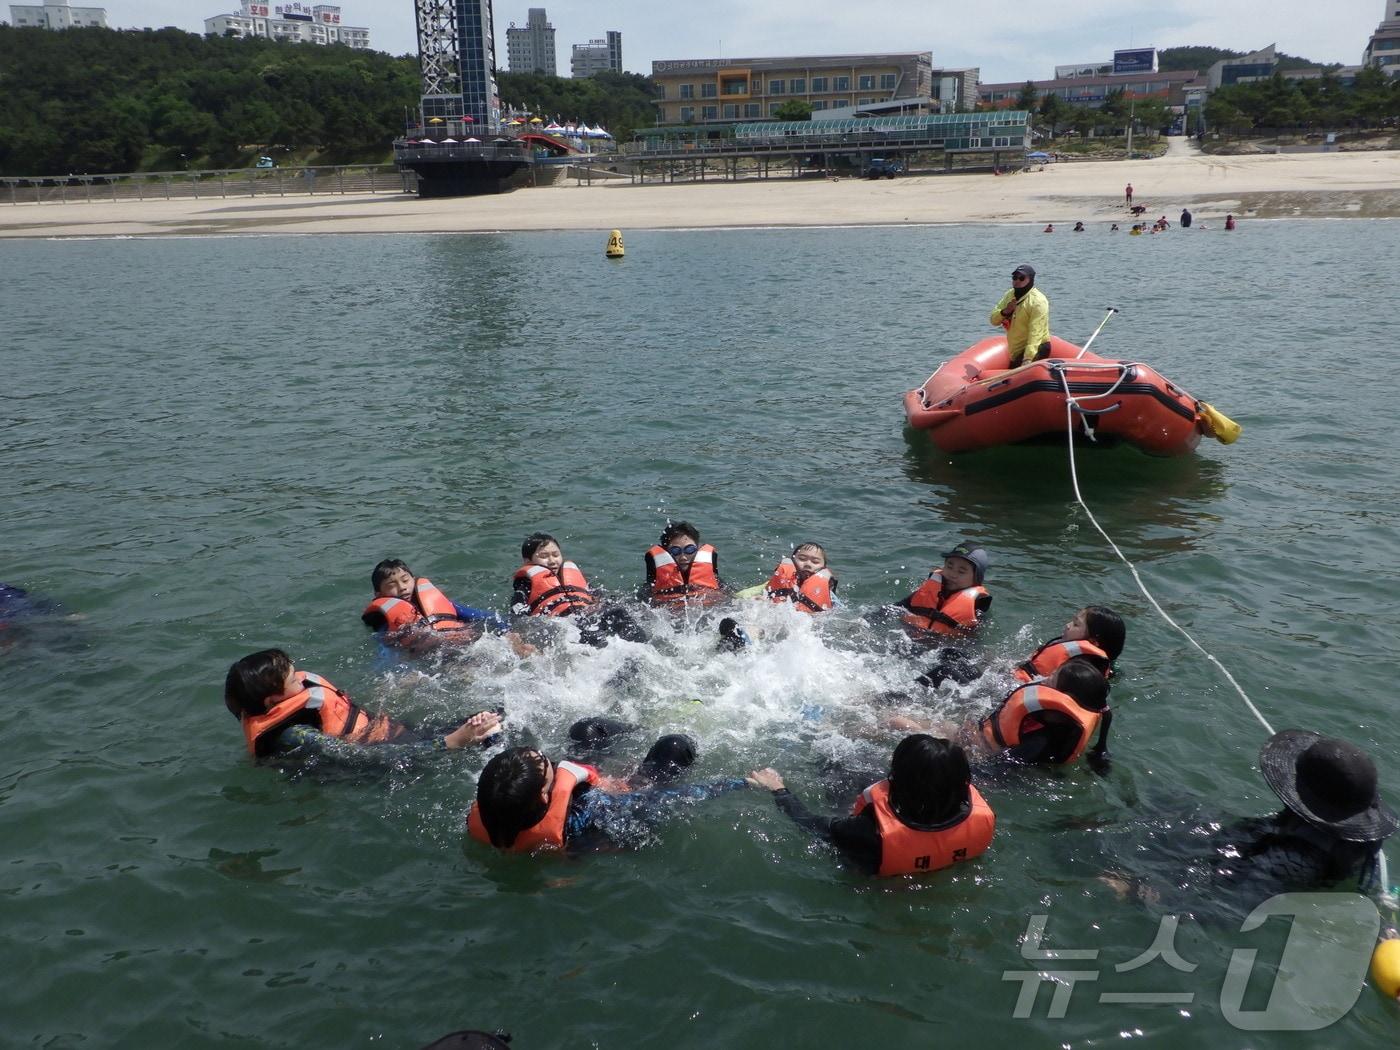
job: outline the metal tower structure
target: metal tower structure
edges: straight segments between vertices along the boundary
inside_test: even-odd
[[[447,121],[468,119],[483,130],[496,130],[500,120],[500,105],[495,74],[494,37],[491,0],[415,0],[416,19],[422,84],[422,116],[425,121],[437,117]]]

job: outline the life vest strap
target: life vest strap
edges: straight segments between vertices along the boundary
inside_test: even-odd
[[[337,735],[341,737],[348,737],[352,736],[363,712],[361,708],[347,698],[346,700],[347,708],[345,721]]]

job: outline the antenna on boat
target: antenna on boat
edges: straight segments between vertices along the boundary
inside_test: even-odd
[[[1089,347],[1108,321],[1115,313],[1119,312],[1117,308],[1109,306],[1106,315],[1076,356],[1076,360],[1080,358],[1088,351]]]

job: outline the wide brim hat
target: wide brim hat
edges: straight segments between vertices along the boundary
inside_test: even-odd
[[[1311,731],[1294,729],[1278,732],[1266,742],[1259,756],[1260,770],[1267,784],[1288,809],[1309,823],[1347,842],[1376,842],[1388,837],[1400,826],[1400,817],[1379,797],[1374,763],[1364,751],[1345,741]]]

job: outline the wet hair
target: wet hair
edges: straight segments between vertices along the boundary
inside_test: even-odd
[[[823,568],[827,563],[827,554],[823,546],[813,541],[803,541],[794,545],[793,550],[794,555],[803,550],[814,550],[820,553],[822,558]]]
[[[526,537],[521,546],[522,559],[529,561],[541,547],[549,543],[559,546],[557,539],[548,533],[540,532],[535,532]]]
[[[1109,686],[1101,669],[1095,666],[1090,660],[1076,657],[1059,666],[1055,674],[1055,689],[1071,697],[1081,707],[1089,711],[1099,712],[1106,708]]]
[[[289,655],[280,649],[268,649],[245,656],[231,665],[226,676],[224,691],[224,701],[228,711],[238,718],[263,714],[267,709],[266,700],[270,697],[280,695],[287,675],[294,667]]]
[[[1074,699],[1077,704],[1087,710],[1101,713],[1097,743],[1087,754],[1086,759],[1092,769],[1101,776],[1106,776],[1110,768],[1108,741],[1114,713],[1107,706],[1109,683],[1102,670],[1086,657],[1076,657],[1061,665],[1056,672],[1055,688]]]
[[[681,536],[689,536],[698,544],[700,540],[700,531],[687,521],[668,521],[661,533],[659,539],[659,545],[665,547],[669,545],[677,538]]]
[[[1104,650],[1111,662],[1116,661],[1121,654],[1125,644],[1126,629],[1122,618],[1112,609],[1102,606],[1088,606],[1084,608],[1086,632],[1087,638]]]
[[[382,582],[397,570],[403,570],[411,576],[414,575],[406,563],[398,559],[385,559],[378,563],[372,571],[372,588],[377,593]]]
[[[479,778],[476,798],[479,814],[493,846],[504,849],[512,847],[519,833],[539,822],[549,806],[540,796],[545,784],[546,759],[536,748],[518,747],[501,752],[488,762]]]
[[[900,819],[910,824],[931,825],[945,822],[956,816],[969,799],[970,769],[962,746],[925,734],[915,734],[902,739],[893,752],[889,775],[891,808]]]

